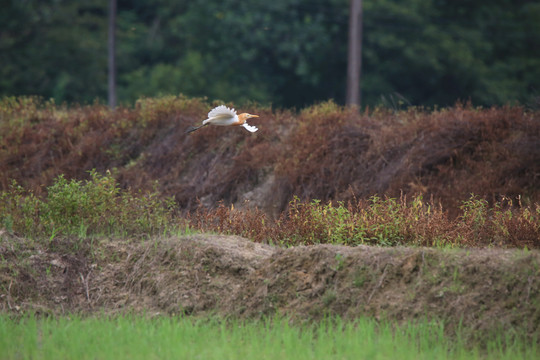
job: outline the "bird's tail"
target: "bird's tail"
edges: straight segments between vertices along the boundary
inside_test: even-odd
[[[187,129],[185,133],[187,134],[195,131],[196,130],[200,129],[202,127],[207,125],[208,124],[204,124],[196,127],[192,126],[191,126]]]

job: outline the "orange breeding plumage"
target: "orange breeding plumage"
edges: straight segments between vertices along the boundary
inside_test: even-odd
[[[243,126],[247,130],[251,132],[255,132],[259,129],[254,126],[250,126],[246,121],[251,118],[257,118],[259,115],[254,115],[247,113],[237,114],[234,108],[232,110],[224,105],[221,105],[211,110],[208,114],[208,118],[204,120],[200,126],[196,127],[190,127],[185,133],[190,133],[207,125],[226,126]]]

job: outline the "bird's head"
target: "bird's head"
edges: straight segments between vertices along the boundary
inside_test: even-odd
[[[247,113],[243,113],[238,115],[239,121],[241,124],[245,123],[248,119],[253,118],[257,118],[260,116]]]

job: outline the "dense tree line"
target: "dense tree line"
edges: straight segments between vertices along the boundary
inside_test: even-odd
[[[173,93],[239,102],[254,101],[288,107],[299,106],[330,98],[343,103],[345,94],[347,47],[348,0],[118,0],[117,41],[118,95],[120,103],[129,104],[139,97]],[[364,105],[386,104],[451,105],[458,99],[469,100],[478,105],[501,104],[516,101],[527,104],[537,102],[540,95],[540,3],[536,1],[486,0],[363,0],[363,43],[362,96]],[[89,102],[107,99],[107,0],[2,0],[0,18],[0,95],[36,94],[62,102]]]

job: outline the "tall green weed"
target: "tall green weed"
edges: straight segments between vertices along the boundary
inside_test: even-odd
[[[0,194],[0,222],[8,231],[19,233],[24,236],[36,238],[64,236],[75,236],[81,238],[99,235],[112,235],[127,236],[150,235],[165,232],[172,229],[175,209],[172,199],[162,200],[155,191],[147,193],[135,193],[121,189],[109,171],[104,175],[91,171],[89,180],[68,180],[62,175],[56,178],[54,184],[48,187],[44,197],[37,197],[31,192],[26,192],[21,186],[14,182],[9,190]]]
[[[215,209],[200,208],[188,216],[188,221],[192,229],[244,236],[257,241],[285,245],[304,245],[326,243],[332,244],[355,245],[362,244],[384,246],[404,245],[446,247],[491,246],[540,248],[540,206],[516,206],[510,203],[501,201],[494,208],[487,207],[487,202],[474,194],[469,199],[463,202],[461,215],[455,218],[451,217],[440,206],[431,201],[425,201],[421,195],[409,200],[405,197],[395,198],[374,196],[367,200],[359,200],[355,202],[324,202],[317,200],[303,202],[296,196],[289,205],[289,209],[276,220],[269,219],[264,213],[256,209],[243,211],[221,204]]]

